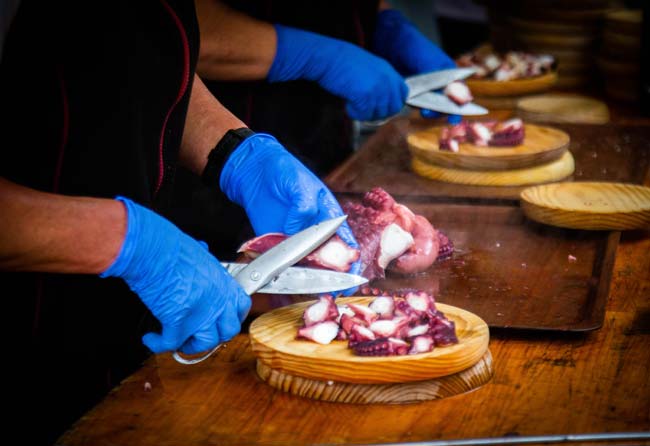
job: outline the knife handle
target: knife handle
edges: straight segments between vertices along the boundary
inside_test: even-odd
[[[196,364],[203,361],[209,357],[221,347],[225,344],[221,343],[216,345],[212,350],[200,357],[191,359],[185,358],[177,350],[173,354],[173,358],[178,362],[185,365],[191,365]]]

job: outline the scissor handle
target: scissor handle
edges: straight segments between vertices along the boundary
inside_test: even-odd
[[[173,354],[173,358],[178,362],[185,365],[191,365],[196,364],[203,361],[209,357],[221,347],[225,344],[222,343],[215,346],[214,348],[204,355],[198,358],[188,359],[181,356],[180,352],[176,351]]]

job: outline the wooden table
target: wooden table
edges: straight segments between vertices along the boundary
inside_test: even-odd
[[[241,334],[206,362],[193,366],[179,365],[168,354],[151,358],[58,440],[60,445],[151,445],[264,444],[268,445],[393,443],[487,437],[639,431],[650,432],[650,231],[623,232],[616,253],[602,328],[585,332],[492,330],[490,344],[495,372],[491,381],[475,391],[440,400],[408,405],[355,405],[320,402],[293,396],[270,387],[256,376],[254,358],[246,334]],[[423,197],[458,197],[469,200],[499,200],[512,204],[518,188],[476,188],[426,182],[404,169],[403,134],[390,125],[376,133],[350,162],[363,167],[354,175],[344,166],[327,179],[336,192],[365,191],[372,185],[381,185],[398,195],[418,193]],[[649,184],[650,129],[646,126],[568,126],[574,143],[586,149],[575,156],[584,179],[615,179],[629,174],[640,183]],[[627,150],[635,160],[614,171],[605,171],[611,164],[599,161]],[[633,444],[650,444],[638,440]],[[588,158],[593,151],[598,157]]]

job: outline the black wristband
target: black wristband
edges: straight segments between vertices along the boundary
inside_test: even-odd
[[[202,174],[202,180],[204,184],[210,187],[215,187],[219,188],[220,177],[224,166],[232,152],[247,138],[255,134],[251,129],[245,128],[233,129],[229,130],[216,145],[209,154],[207,163]]]

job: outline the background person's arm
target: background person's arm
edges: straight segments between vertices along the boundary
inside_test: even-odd
[[[215,0],[197,0],[195,4],[198,18],[200,24],[201,42],[197,71],[203,78],[214,80],[238,80],[242,81],[251,80],[262,80],[266,78],[275,56],[277,41],[276,33],[272,24],[251,17]]]

